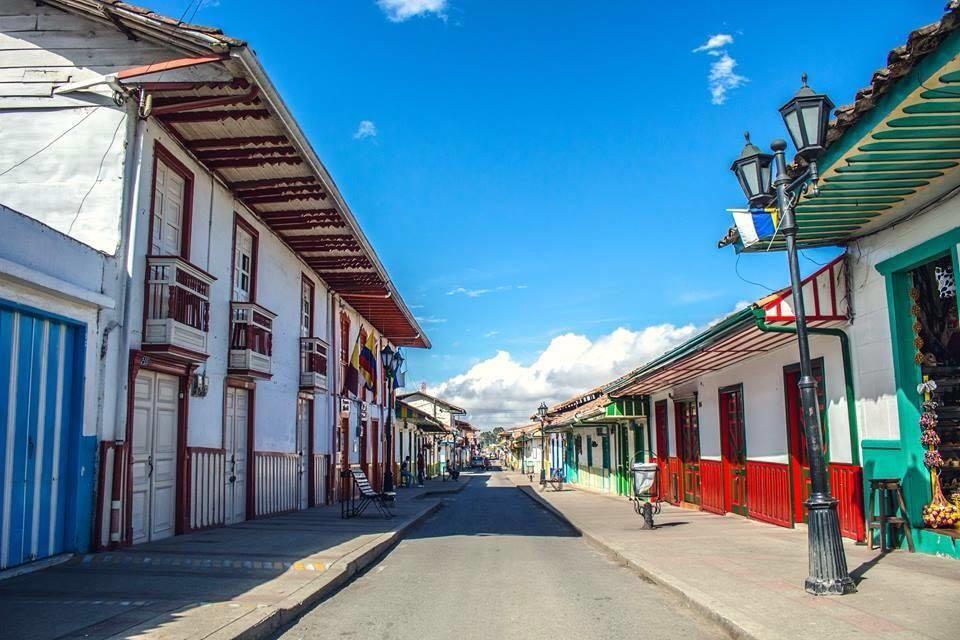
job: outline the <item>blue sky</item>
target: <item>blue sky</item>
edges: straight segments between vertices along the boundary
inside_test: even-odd
[[[714,248],[730,221],[724,209],[743,202],[728,165],[740,150],[745,128],[765,147],[773,137],[786,137],[776,109],[798,88],[800,72],[809,72],[811,85],[844,105],[912,29],[940,18],[944,0],[849,2],[808,0],[802,3],[513,0],[336,0],[264,3],[258,0],[209,0],[193,18],[250,41],[338,184],[398,286],[435,344],[430,352],[410,352],[408,382],[424,381],[465,403],[483,427],[522,419],[525,408],[607,380],[743,302],[767,293],[737,276],[734,252]],[[784,257],[745,255],[738,266],[743,278],[778,288],[787,282]],[[188,0],[147,0],[154,9],[178,17]],[[694,51],[715,36],[712,50]],[[604,356],[621,349],[624,358]],[[826,253],[807,254],[820,262]],[[711,95],[711,64],[716,78]]]

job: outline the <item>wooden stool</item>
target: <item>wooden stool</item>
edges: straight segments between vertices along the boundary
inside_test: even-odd
[[[873,537],[873,529],[879,530],[880,551],[885,552],[889,549],[888,540],[891,533],[889,527],[896,527],[905,535],[910,553],[914,552],[914,546],[907,516],[907,511],[901,489],[900,480],[895,478],[876,478],[869,480],[870,487],[868,527],[868,541],[870,549],[875,549]],[[879,492],[879,511],[875,514],[875,508]],[[892,512],[887,510],[892,504]]]

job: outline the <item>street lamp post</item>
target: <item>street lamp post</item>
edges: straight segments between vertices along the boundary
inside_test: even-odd
[[[386,430],[386,446],[385,467],[383,479],[383,493],[395,491],[393,472],[393,415],[395,410],[394,401],[394,382],[396,375],[404,360],[403,356],[399,350],[395,351],[388,345],[380,352],[381,360],[388,385],[387,392],[388,408]]]
[[[537,410],[540,423],[541,449],[541,457],[540,486],[546,486],[546,466],[545,431],[546,416],[548,408],[545,402],[541,402]]]
[[[803,175],[792,180],[788,174],[785,156],[786,142],[780,138],[771,143],[772,155],[763,153],[747,139],[743,152],[731,166],[751,207],[765,207],[775,202],[779,210],[780,228],[784,236],[790,276],[800,360],[801,377],[798,384],[811,481],[811,494],[804,504],[808,510],[808,538],[809,574],[805,581],[805,591],[817,595],[840,595],[855,592],[856,588],[849,574],[838,523],[837,502],[831,495],[824,452],[815,381],[812,374],[807,328],[796,244],[797,228],[794,207],[801,194],[806,192],[808,180],[816,194],[818,177],[816,160],[824,149],[828,120],[833,104],[826,95],[816,93],[808,87],[804,73],[801,90],[779,110],[799,155],[808,163]]]

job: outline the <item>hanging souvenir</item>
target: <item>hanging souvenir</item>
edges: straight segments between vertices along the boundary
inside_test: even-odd
[[[952,267],[943,267],[937,266],[934,270],[935,277],[939,294],[941,299],[948,298],[954,298],[956,294],[955,281]]]

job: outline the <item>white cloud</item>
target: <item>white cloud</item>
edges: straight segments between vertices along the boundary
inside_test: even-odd
[[[491,338],[497,336],[501,332],[494,330],[485,333],[482,335],[486,338]]]
[[[711,96],[711,103],[715,105],[723,105],[727,98],[727,93],[741,86],[750,80],[746,77],[736,73],[737,61],[729,55],[726,47],[735,41],[730,34],[712,34],[703,45],[693,49],[693,53],[704,52],[716,59],[710,65],[710,70],[708,74],[708,86]]]
[[[704,44],[692,50],[693,53],[702,52],[710,52],[724,47],[733,43],[734,40],[731,34],[712,34]]]
[[[446,318],[431,316],[416,316],[416,320],[421,324],[441,324],[447,322]]]
[[[721,105],[726,101],[726,95],[728,91],[735,89],[747,82],[747,77],[737,74],[734,70],[738,63],[727,53],[723,51],[716,61],[711,64],[708,80],[712,104]]]
[[[446,19],[447,0],[377,0],[377,4],[386,15],[388,20],[395,22],[402,22],[414,17],[433,14],[442,19]]]
[[[554,337],[533,363],[526,365],[517,361],[506,350],[500,350],[492,357],[477,363],[465,372],[431,387],[431,392],[467,409],[473,422],[484,428],[517,424],[524,421],[542,400],[551,404],[614,379],[694,335],[697,329],[693,325],[679,326],[659,324],[635,332],[621,327],[592,341],[581,334],[567,333]]]
[[[459,286],[446,292],[446,295],[451,296],[461,294],[469,297],[474,298],[491,293],[506,291],[511,289],[514,287],[507,285],[490,288],[469,289]],[[526,288],[525,284],[524,286],[516,288]]]
[[[375,138],[378,132],[374,123],[369,120],[363,120],[359,122],[358,127],[353,136],[354,139],[361,140],[369,138]]]

